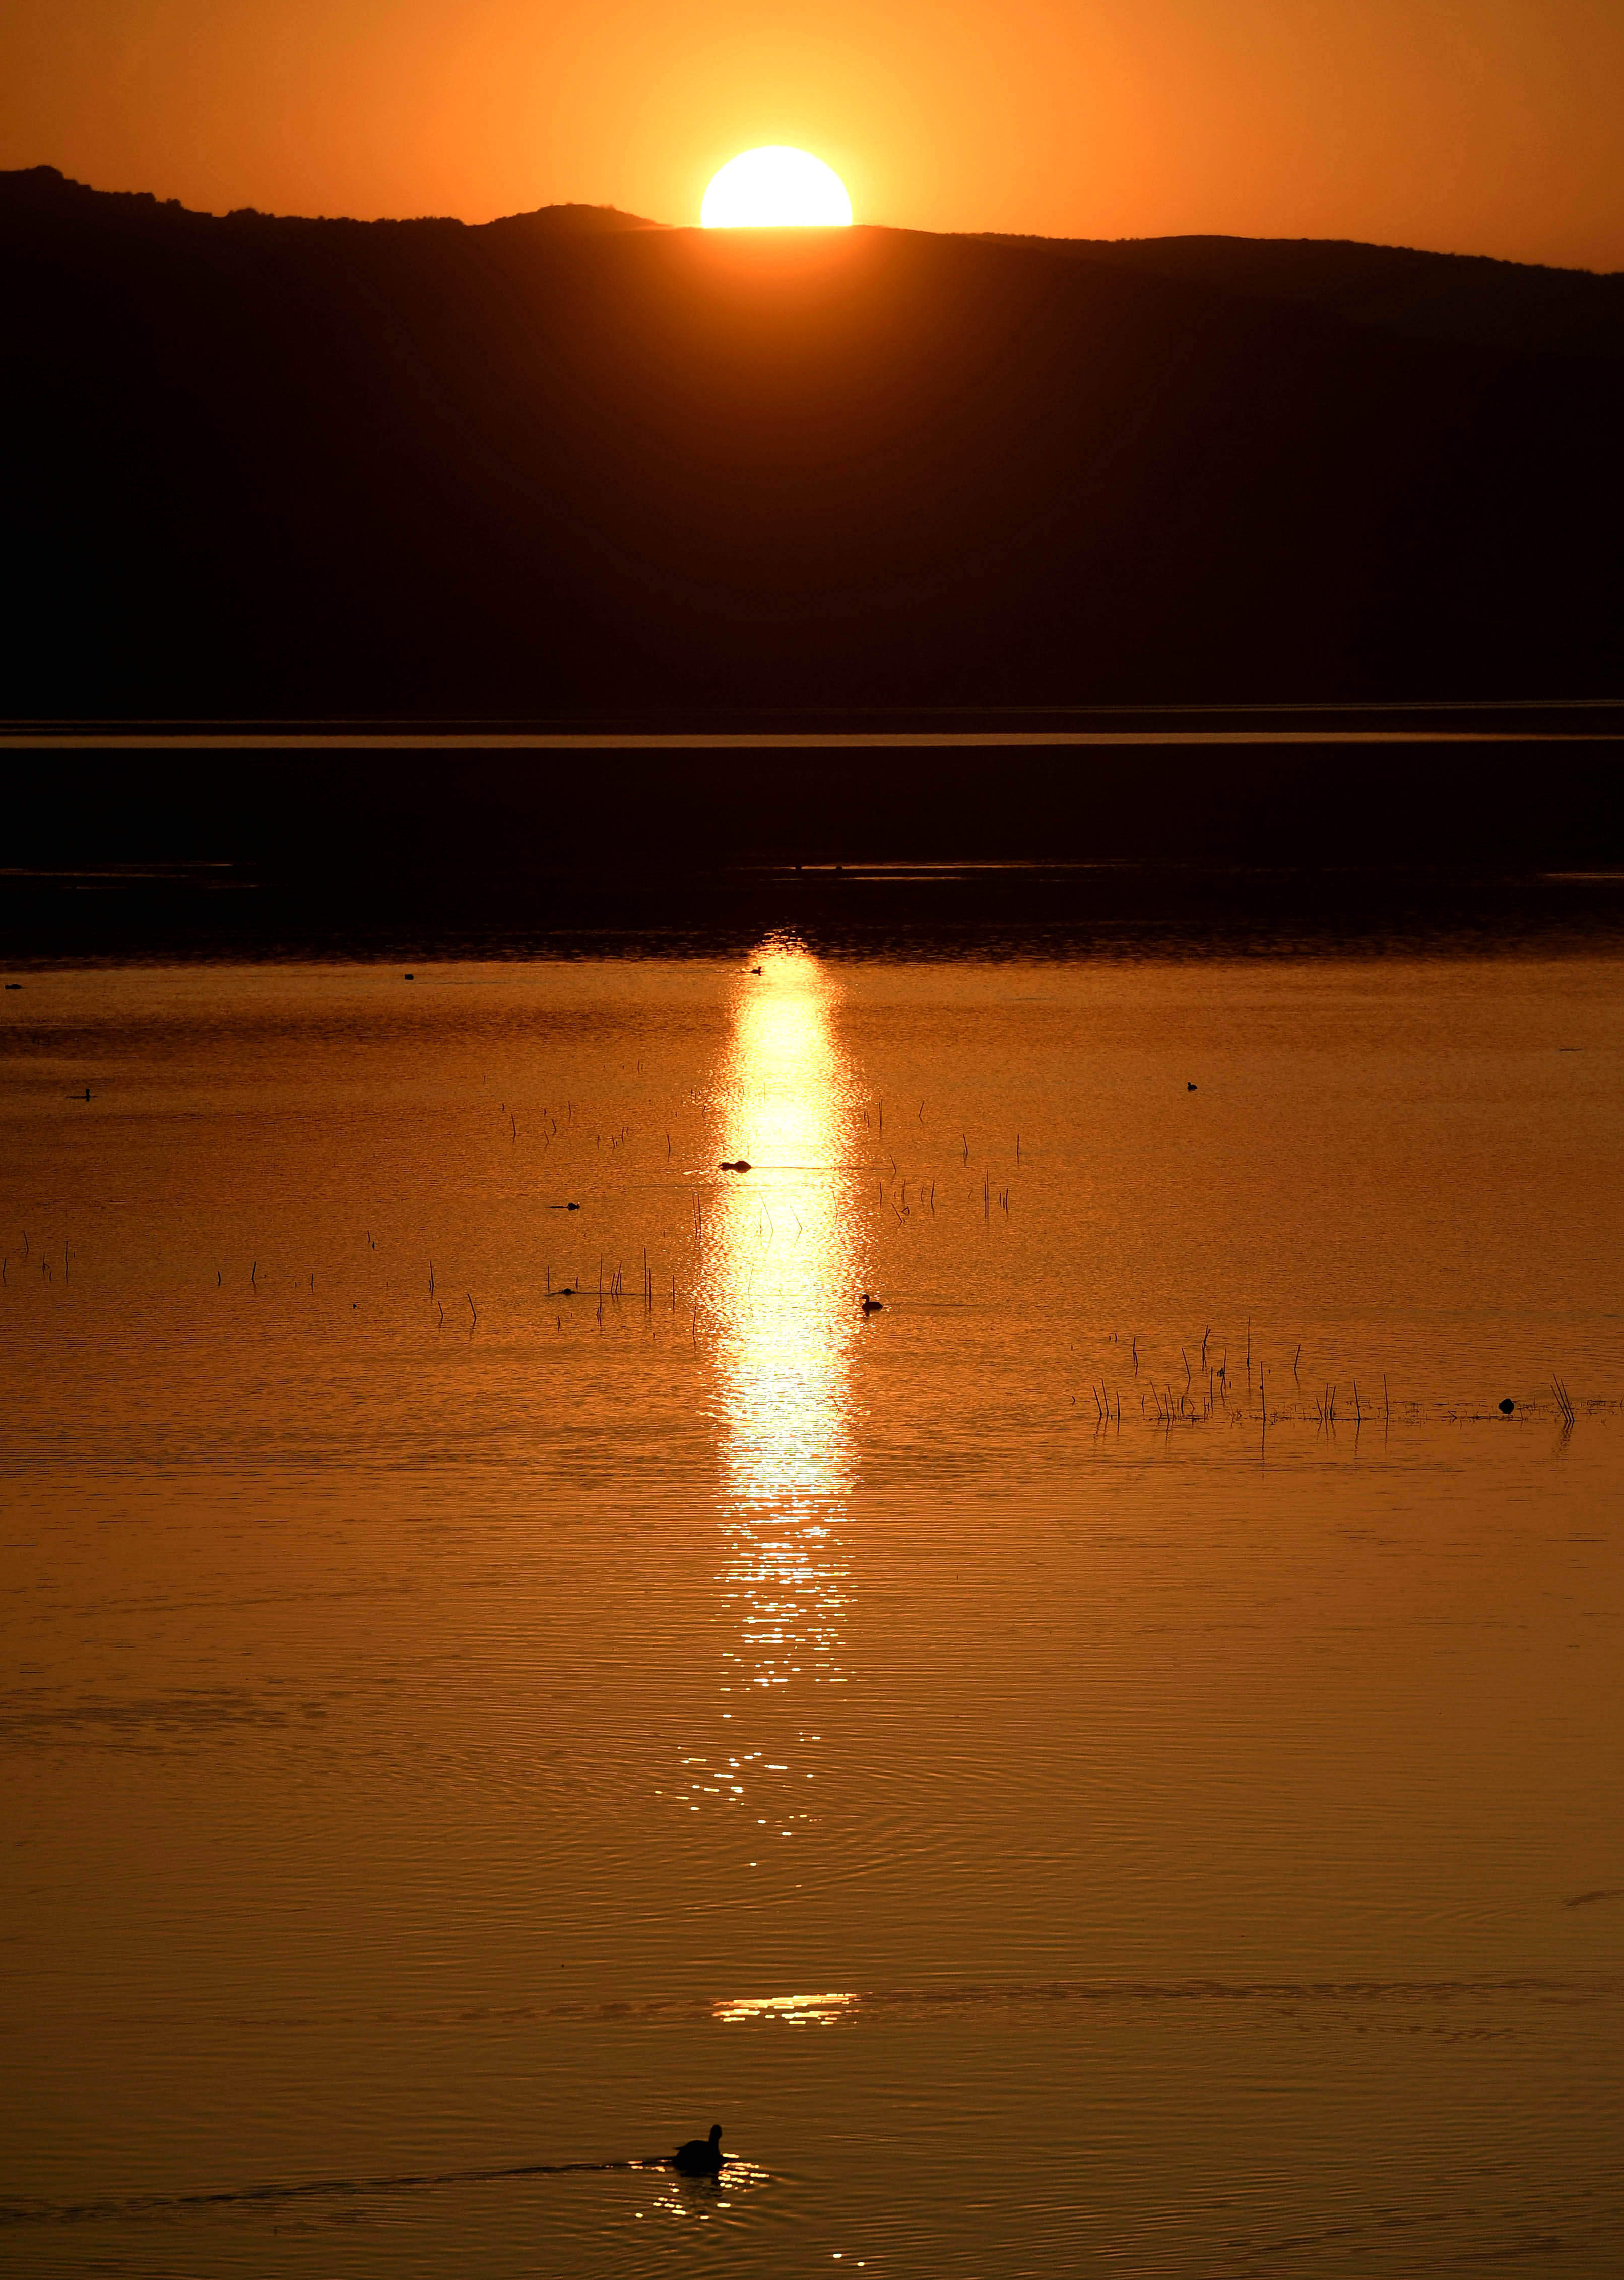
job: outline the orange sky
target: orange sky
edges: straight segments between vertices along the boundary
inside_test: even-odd
[[[692,222],[713,169],[743,147],[779,141],[811,148],[843,173],[860,220],[1097,237],[1204,232],[1350,237],[1603,268],[1624,268],[1624,6],[1620,0],[12,0],[0,88],[0,166],[48,162],[100,188],[149,189],[194,206],[381,216],[443,212],[475,220],[567,198],[614,204],[666,221]]]

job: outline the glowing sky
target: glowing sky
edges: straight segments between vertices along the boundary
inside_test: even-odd
[[[1606,268],[1624,267],[1624,10],[1618,0],[789,0],[771,12],[737,0],[19,0],[7,11],[6,70],[0,81],[0,166],[50,163],[100,188],[149,189],[195,206],[379,216],[443,212],[474,221],[564,199],[612,204],[669,222],[694,222],[710,177],[740,150],[779,142],[812,150],[840,173],[860,221],[1101,237],[1195,232],[1350,237]]]

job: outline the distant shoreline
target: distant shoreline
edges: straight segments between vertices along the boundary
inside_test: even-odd
[[[571,751],[596,752],[1098,749],[1433,745],[1624,743],[1624,697],[1368,704],[1292,704],[886,708],[866,715],[789,709],[704,715],[704,709],[666,727],[588,717],[506,718],[18,719],[0,721],[0,749],[103,751]]]
[[[0,739],[7,749],[171,751],[178,745],[212,751],[848,751],[1184,747],[1482,745],[1551,743],[1549,731],[1533,729],[1500,731],[1304,730],[968,731],[686,733],[273,732],[53,733],[9,734]],[[1566,743],[1624,743],[1624,731],[1589,730],[1562,738]]]

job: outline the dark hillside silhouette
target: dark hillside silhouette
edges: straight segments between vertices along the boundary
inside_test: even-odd
[[[1110,268],[1163,276],[1251,298],[1312,308],[1361,323],[1501,355],[1624,354],[1624,273],[1597,274],[1470,256],[1446,255],[1341,241],[1263,240],[1192,235],[1166,239],[1101,242],[992,237],[989,242],[1035,246]]]
[[[1620,281],[1364,248],[1189,240],[1111,248],[861,230],[726,235],[658,228],[600,208],[555,208],[486,226],[203,217],[148,198],[95,193],[44,169],[0,177],[0,280],[11,340],[3,374],[16,593],[8,611],[0,712],[13,716],[557,714],[668,719],[742,705],[851,707],[1599,695],[1624,686],[1624,287]]]
[[[503,236],[519,237],[550,234],[586,235],[659,229],[663,225],[611,206],[565,203],[498,220],[483,227]]]

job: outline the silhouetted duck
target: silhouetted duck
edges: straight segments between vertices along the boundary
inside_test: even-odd
[[[746,1159],[742,1159],[733,1161],[722,1161],[718,1168],[737,1173],[748,1173],[751,1168],[751,1164]]]
[[[866,1315],[883,1309],[883,1303],[865,1291],[861,1296],[859,1302],[861,1311]]]
[[[762,974],[763,969],[761,966],[757,966],[750,968],[750,973],[754,975],[758,976]]]
[[[696,2176],[719,2176],[724,2161],[720,2148],[721,2124],[713,2124],[707,2138],[689,2140],[678,2147],[673,2158],[673,2165],[681,2175]]]

